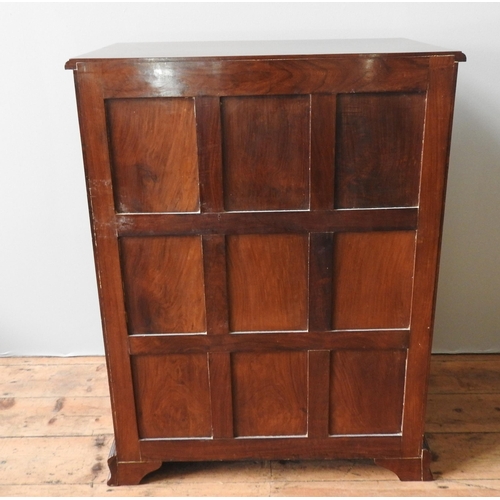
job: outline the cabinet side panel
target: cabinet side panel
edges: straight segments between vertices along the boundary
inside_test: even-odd
[[[333,307],[332,316],[333,329],[405,328],[409,327],[412,295],[415,251],[415,231],[395,231],[390,232],[356,233],[337,233],[334,238],[333,297]]]
[[[414,206],[418,205],[419,186],[425,105],[425,93],[360,93],[360,94],[339,94],[337,105],[335,203],[336,208],[401,207]]]
[[[264,210],[307,209],[309,205],[310,110],[310,96],[257,96],[255,97],[228,97],[221,99],[222,132],[225,205],[226,210]]]
[[[137,356],[132,358],[135,396],[138,420],[140,438],[197,437],[211,437],[211,415],[209,391],[207,355],[202,354],[191,355]]]
[[[231,361],[235,436],[254,436],[305,435],[307,431],[307,352],[248,353],[243,353],[231,354]]]
[[[201,237],[154,237],[136,238],[121,238],[121,254],[128,327],[129,333],[135,334],[156,333],[185,333],[204,332],[206,328],[202,250]]]
[[[193,212],[199,210],[198,166],[196,132],[193,99],[185,98],[159,98],[155,99],[107,99],[106,104],[108,128],[116,206],[118,212]]]
[[[242,235],[227,237],[229,320],[231,331],[274,331],[307,330],[308,300],[308,237],[304,235]]]
[[[429,86],[423,152],[423,160],[415,270],[414,303],[412,317],[412,332],[408,357],[408,383],[405,399],[405,411],[403,453],[407,456],[414,456],[421,452],[422,438],[425,427],[425,405],[432,340],[435,301],[444,206],[454,100],[455,87],[458,65],[451,56],[430,58]]]
[[[110,391],[117,456],[124,461],[136,461],[140,459],[140,451],[138,439],[136,415],[134,405],[131,370],[127,342],[127,330],[125,318],[125,308],[123,299],[119,253],[119,247],[114,226],[115,217],[106,126],[105,108],[100,73],[75,71],[75,78],[88,198],[91,218],[93,242],[106,356],[110,386]]]
[[[338,351],[332,353],[330,377],[330,414],[329,431],[330,435],[345,434],[378,434],[401,433],[404,387],[406,351]]]

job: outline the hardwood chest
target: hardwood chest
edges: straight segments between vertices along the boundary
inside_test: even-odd
[[[431,480],[430,455],[423,444],[425,410],[442,221],[457,67],[464,55],[405,40],[131,44],[119,44],[67,61],[66,68],[74,71],[116,441],[109,458],[111,485],[135,484],[164,462],[214,460],[372,458],[405,480]]]

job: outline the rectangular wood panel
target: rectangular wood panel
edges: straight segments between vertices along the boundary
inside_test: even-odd
[[[225,209],[234,211],[263,210],[308,209],[309,204],[310,111],[309,96],[276,96],[226,97],[221,99],[222,132],[225,200]]]
[[[122,238],[120,244],[128,327],[129,333],[139,334],[150,333],[190,333],[206,331],[206,322],[203,266],[201,237],[166,237]]]
[[[303,330],[307,329],[308,301],[308,237],[304,235],[243,235],[227,237],[228,285],[229,319],[230,331],[272,331]]]
[[[106,101],[107,121],[116,210],[120,212],[194,212],[199,210],[198,159],[193,98],[159,98],[157,99],[110,99]]]
[[[307,352],[278,352],[276,353],[232,353],[231,360],[233,392],[234,426],[235,436],[258,436],[303,435],[307,434]]]
[[[196,354],[194,355],[168,355],[136,356],[132,357],[132,363],[139,431],[140,438],[197,437],[208,437],[212,435],[207,354]]]
[[[337,233],[334,238],[333,264],[333,303],[332,322],[334,330],[363,328],[361,329],[400,328],[409,327],[412,295],[415,251],[415,231],[394,231],[389,232],[355,233]]]
[[[353,93],[339,95],[337,105],[336,149],[335,168],[335,207],[340,208],[395,207],[417,206],[418,201],[425,105],[425,93]]]
[[[330,414],[329,431],[331,435],[344,434],[388,434],[401,432],[405,375],[406,351],[345,351],[332,352],[330,368]]]

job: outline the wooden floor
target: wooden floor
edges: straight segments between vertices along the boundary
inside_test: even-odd
[[[367,461],[322,461],[171,464],[148,476],[140,486],[111,488],[105,485],[108,473],[106,461],[112,438],[112,430],[104,359],[100,357],[56,358],[0,358],[0,496],[339,496],[500,496],[500,355],[433,356],[427,420],[428,441],[434,456],[432,469],[437,481],[426,483],[401,483],[394,474]]]

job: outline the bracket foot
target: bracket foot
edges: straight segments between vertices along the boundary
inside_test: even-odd
[[[113,442],[108,460],[108,465],[110,472],[110,474],[107,482],[108,486],[133,485],[138,485],[145,476],[161,467],[162,463],[161,461],[149,461],[125,462],[117,460],[115,443]]]
[[[432,481],[433,479],[432,473],[430,468],[431,458],[431,453],[425,443],[420,457],[404,458],[389,458],[375,459],[375,463],[395,473],[401,481]]]

